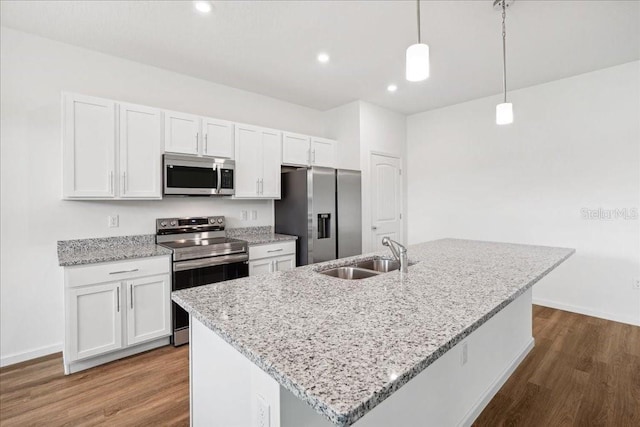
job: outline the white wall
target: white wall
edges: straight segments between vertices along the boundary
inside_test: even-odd
[[[60,350],[63,336],[62,272],[57,264],[56,241],[66,239],[154,233],[154,220],[159,217],[187,215],[227,215],[230,226],[272,225],[274,204],[270,201],[240,201],[234,200],[178,198],[155,201],[94,202],[61,200],[61,90],[75,92],[320,136],[324,136],[325,122],[321,112],[281,101],[30,35],[2,27],[0,68],[1,80],[1,202],[0,363],[5,364]],[[258,221],[240,221],[240,209],[257,209]],[[120,228],[107,228],[107,217],[111,214],[120,214]]]
[[[360,138],[361,142],[360,153],[360,161],[362,173],[363,189],[362,199],[363,205],[363,251],[370,251],[375,249],[372,239],[371,228],[372,222],[371,193],[372,189],[371,185],[370,158],[372,152],[384,154],[399,158],[404,166],[406,141],[406,116],[366,102],[360,101]],[[406,234],[401,230],[401,240],[406,241]],[[403,188],[406,188],[406,174],[403,174]],[[406,214],[403,218],[404,227],[406,230]],[[402,205],[406,205],[406,197],[402,197],[405,201]]]
[[[327,137],[338,140],[337,153],[338,169],[345,169],[360,170],[360,111],[361,101],[355,101],[325,112],[326,128]]]
[[[640,290],[632,290],[632,282],[640,276],[640,223],[639,219],[587,220],[582,218],[582,208],[640,208],[640,61],[618,66],[512,92],[508,95],[514,105],[515,123],[502,127],[495,125],[495,104],[499,102],[499,95],[410,116],[408,120],[408,215],[409,239],[412,243],[444,237],[454,237],[570,247],[576,248],[576,254],[551,275],[534,287],[534,300],[541,304],[625,322],[640,325]]]

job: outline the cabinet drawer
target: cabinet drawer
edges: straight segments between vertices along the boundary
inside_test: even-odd
[[[249,246],[249,259],[252,260],[289,254],[295,254],[296,248],[296,241],[287,241],[285,242],[255,246]]]
[[[105,282],[125,280],[130,278],[167,273],[171,271],[171,260],[167,254],[166,256],[142,258],[80,266],[65,267],[65,282],[67,287],[72,287]]]

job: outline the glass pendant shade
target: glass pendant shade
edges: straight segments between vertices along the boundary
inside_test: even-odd
[[[406,51],[406,79],[413,82],[425,80],[429,77],[430,70],[429,57],[429,45],[422,43],[417,43],[408,47]]]
[[[513,121],[513,110],[512,103],[501,103],[496,106],[496,123],[499,125],[511,124]]]

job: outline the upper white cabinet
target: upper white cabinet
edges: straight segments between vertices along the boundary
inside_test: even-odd
[[[114,198],[115,190],[116,104],[112,101],[86,96],[65,94],[63,98],[64,119],[63,126],[63,197],[68,198]]]
[[[234,159],[234,123],[222,120],[207,118],[202,118],[202,130],[204,141],[201,155],[222,158]]]
[[[336,168],[336,141],[322,138],[312,137],[311,140],[311,166],[318,166],[329,167]]]
[[[160,110],[131,104],[117,103],[109,100],[72,94],[63,94],[64,109],[63,128],[63,197],[69,199],[161,199],[161,179],[160,158],[162,139],[162,123]]]
[[[334,168],[336,165],[336,141],[326,139],[291,133],[283,133],[282,152],[282,164],[286,165],[303,166],[317,166],[330,167]]]
[[[283,133],[282,150],[282,164],[289,165],[301,165],[305,166],[310,164],[311,158],[310,142],[311,140],[309,136],[285,132]]]
[[[167,152],[234,159],[234,123],[222,120],[169,111],[165,111],[165,144],[164,151]]]
[[[200,118],[196,116],[177,112],[165,111],[165,151],[168,152],[188,154],[199,154],[200,146]]]
[[[280,198],[280,174],[282,133],[278,131],[246,125],[237,124],[235,128],[235,143],[236,179],[235,198]]]
[[[161,114],[159,110],[147,107],[129,104],[119,104],[119,112],[120,134],[119,143],[120,173],[120,184],[119,193],[120,197],[140,199],[145,198],[161,198],[161,137],[162,125]]]

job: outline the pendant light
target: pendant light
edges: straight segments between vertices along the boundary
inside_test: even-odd
[[[506,69],[506,27],[505,23],[506,17],[506,0],[494,0],[494,6],[499,5],[502,10],[502,29],[503,61],[503,91],[504,95],[503,102],[496,106],[496,123],[499,125],[509,124],[513,122],[513,108],[512,103],[507,103],[507,92]]]
[[[418,43],[409,46],[406,51],[406,79],[413,82],[426,80],[429,76],[429,46],[421,42],[420,15],[420,0],[417,0],[417,21]]]

